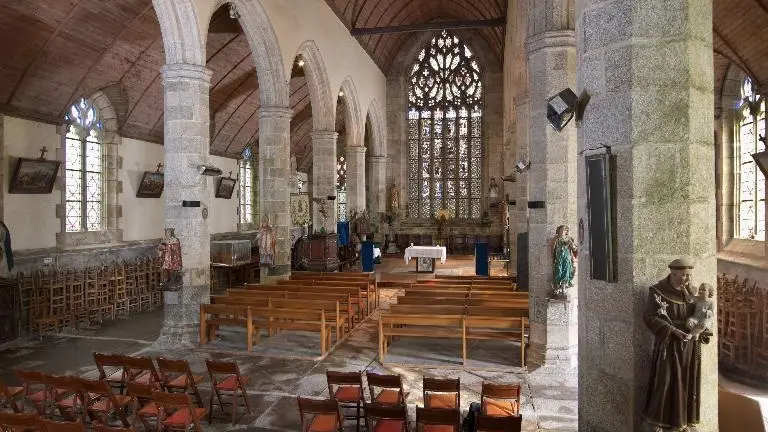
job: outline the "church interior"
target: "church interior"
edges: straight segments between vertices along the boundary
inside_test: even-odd
[[[765,431],[768,424],[768,252],[766,210],[768,71],[768,0],[0,0],[0,397],[0,430],[27,431],[486,431]]]

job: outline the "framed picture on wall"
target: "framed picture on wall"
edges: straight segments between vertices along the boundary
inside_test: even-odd
[[[137,191],[136,197],[141,198],[157,198],[161,197],[164,187],[164,174],[161,172],[155,172],[145,171],[143,175]]]
[[[215,195],[216,198],[220,198],[231,199],[236,183],[236,179],[229,177],[220,177],[216,190]]]
[[[18,158],[14,172],[9,185],[9,193],[18,194],[51,194],[60,166],[60,162],[53,160]]]

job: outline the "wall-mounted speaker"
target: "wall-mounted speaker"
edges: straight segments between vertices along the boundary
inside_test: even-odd
[[[590,272],[591,279],[613,282],[617,282],[617,244],[616,221],[616,155],[607,153],[586,156],[587,198],[589,229]]]

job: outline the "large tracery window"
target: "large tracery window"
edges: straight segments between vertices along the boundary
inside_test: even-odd
[[[66,185],[65,194],[65,232],[100,231],[103,226],[103,210],[102,201],[104,185],[102,173],[103,163],[102,138],[103,128],[98,111],[89,100],[82,98],[71,106],[66,115],[67,129],[65,147]]]
[[[345,156],[341,155],[337,159],[337,174],[336,178],[337,196],[336,200],[338,221],[342,222],[347,221],[347,200],[346,177],[346,170],[347,168]]]
[[[428,46],[421,51],[411,69],[409,80],[408,141],[409,184],[408,189],[408,214],[410,218],[432,218],[440,209],[447,209],[452,218],[480,218],[481,214],[482,106],[483,92],[481,74],[478,62],[471,50],[455,36],[443,31],[441,35],[434,37]]]
[[[763,175],[750,155],[765,150],[765,143],[760,141],[759,136],[766,137],[766,104],[765,99],[757,94],[750,78],[746,77],[742,85],[737,128],[737,136],[736,167],[738,171],[736,190],[738,194],[737,200],[738,206],[736,237],[757,240],[765,240],[765,224],[766,202],[765,180]]]
[[[243,224],[253,223],[254,210],[253,201],[253,181],[254,177],[253,173],[251,160],[247,159],[239,160],[239,207],[240,223]]]

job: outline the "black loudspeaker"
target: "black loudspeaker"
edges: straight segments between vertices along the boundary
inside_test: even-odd
[[[587,192],[589,231],[590,269],[591,279],[613,282],[617,281],[617,250],[616,219],[616,156],[610,153],[586,156]]]
[[[517,289],[521,291],[529,291],[529,275],[528,268],[529,256],[528,258],[529,251],[528,232],[517,233],[517,254],[516,279]]]

